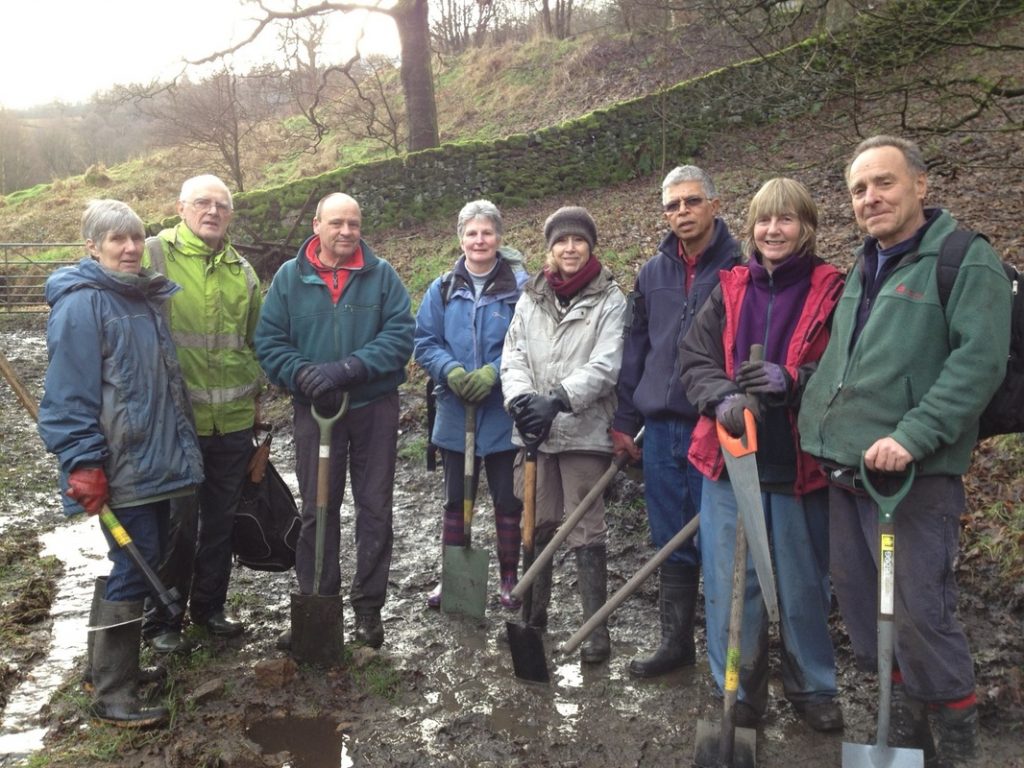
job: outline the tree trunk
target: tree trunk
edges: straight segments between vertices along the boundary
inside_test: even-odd
[[[390,12],[395,21],[401,45],[401,81],[405,99],[409,127],[408,150],[412,151],[439,146],[439,138],[431,59],[427,0],[400,0]]]

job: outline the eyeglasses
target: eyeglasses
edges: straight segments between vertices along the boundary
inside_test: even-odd
[[[219,214],[224,214],[232,211],[232,206],[226,203],[205,198],[200,198],[186,203],[197,210],[205,212],[213,209]]]
[[[680,199],[676,199],[664,204],[663,208],[666,213],[674,213],[679,211],[681,207],[692,210],[698,208],[708,199],[700,196],[690,196]]]

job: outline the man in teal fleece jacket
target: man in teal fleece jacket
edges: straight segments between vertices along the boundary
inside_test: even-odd
[[[324,417],[338,412],[343,392],[350,395],[349,411],[332,429],[326,539],[320,594],[340,593],[340,509],[345,491],[346,467],[351,475],[357,560],[349,598],[355,614],[355,641],[377,648],[385,639],[380,612],[384,604],[393,547],[392,506],[399,412],[398,386],[405,380],[405,368],[413,350],[414,324],[409,295],[394,269],[361,239],[361,209],[351,196],[333,192],[319,202],[313,222],[313,234],[273,278],[256,331],[255,346],[258,360],[272,382],[293,392],[296,470],[302,503],[302,526],[296,554],[296,573],[301,594],[313,593],[317,467],[319,456],[319,428],[310,411],[313,404]],[[281,645],[291,641],[286,632]]]
[[[867,470],[883,473],[901,472],[915,462],[918,475],[895,515],[896,549],[895,654],[890,745],[923,749],[927,766],[957,766],[977,755],[978,720],[972,659],[964,629],[956,618],[957,587],[954,568],[965,497],[962,483],[977,436],[979,416],[1004,375],[1009,343],[1010,290],[999,261],[987,242],[976,238],[964,259],[946,308],[940,300],[935,271],[940,244],[958,226],[947,210],[924,208],[928,169],[916,144],[900,138],[877,135],[859,144],[845,173],[856,219],[866,236],[835,312],[830,343],[804,393],[799,418],[802,449],[822,460],[830,477],[831,576],[859,666],[876,669],[878,508],[862,489],[858,472],[862,453]]]

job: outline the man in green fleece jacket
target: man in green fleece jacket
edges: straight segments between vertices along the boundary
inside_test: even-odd
[[[330,595],[340,592],[340,509],[345,491],[346,469],[351,476],[355,518],[356,564],[349,598],[356,617],[355,640],[371,647],[380,647],[385,637],[380,613],[385,600],[393,545],[392,506],[399,412],[398,386],[405,380],[405,367],[413,351],[414,322],[409,295],[393,267],[374,253],[361,236],[361,209],[351,196],[333,192],[319,202],[313,222],[313,234],[275,275],[256,332],[256,355],[271,381],[293,392],[296,470],[302,503],[302,525],[296,553],[296,574],[302,594],[313,594],[316,496],[320,430],[311,413],[312,404],[324,416],[338,412],[343,391],[350,394],[349,412],[332,427],[325,549],[320,593]],[[278,643],[283,648],[291,643],[287,632]]]
[[[946,308],[939,298],[935,269],[941,242],[958,226],[948,211],[924,207],[928,169],[916,144],[900,138],[877,135],[860,143],[845,174],[857,223],[867,235],[835,312],[830,343],[804,393],[799,418],[802,448],[823,461],[830,478],[831,575],[859,666],[876,669],[878,508],[862,489],[858,474],[861,455],[868,470],[895,474],[916,463],[917,477],[895,516],[896,537],[895,656],[890,744],[923,749],[927,766],[959,766],[978,752],[978,720],[972,659],[964,630],[956,618],[957,587],[954,568],[965,498],[961,475],[967,470],[982,411],[1004,375],[1009,343],[1010,291],[1000,263],[987,241],[975,239],[964,260]]]

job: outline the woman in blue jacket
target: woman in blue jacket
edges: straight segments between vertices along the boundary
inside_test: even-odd
[[[527,275],[521,266],[522,255],[501,245],[503,227],[500,211],[490,201],[478,200],[465,204],[458,217],[457,230],[462,252],[451,271],[435,280],[428,289],[416,317],[414,357],[437,384],[437,413],[431,440],[442,451],[445,497],[442,544],[458,546],[464,544],[463,491],[466,402],[476,406],[474,490],[478,481],[481,461],[485,467],[495,512],[500,580],[500,605],[514,611],[521,604],[510,595],[517,582],[522,504],[513,491],[513,465],[516,452],[511,440],[512,419],[504,410],[499,374],[504,338]],[[441,591],[440,583],[428,597],[429,607],[440,607]]]
[[[56,271],[46,282],[46,299],[52,308],[47,327],[48,363],[38,429],[48,450],[59,458],[65,513],[95,515],[109,504],[146,561],[156,570],[166,543],[170,498],[190,494],[203,479],[202,462],[189,399],[162,307],[180,287],[161,275],[140,267],[145,241],[143,223],[130,207],[114,199],[90,202],[81,222],[88,257],[75,266]],[[102,525],[113,567],[108,578],[99,580],[91,614],[90,668],[95,691],[91,712],[99,719],[130,728],[166,722],[168,709],[144,705],[137,696],[141,621],[148,585],[141,572]]]

